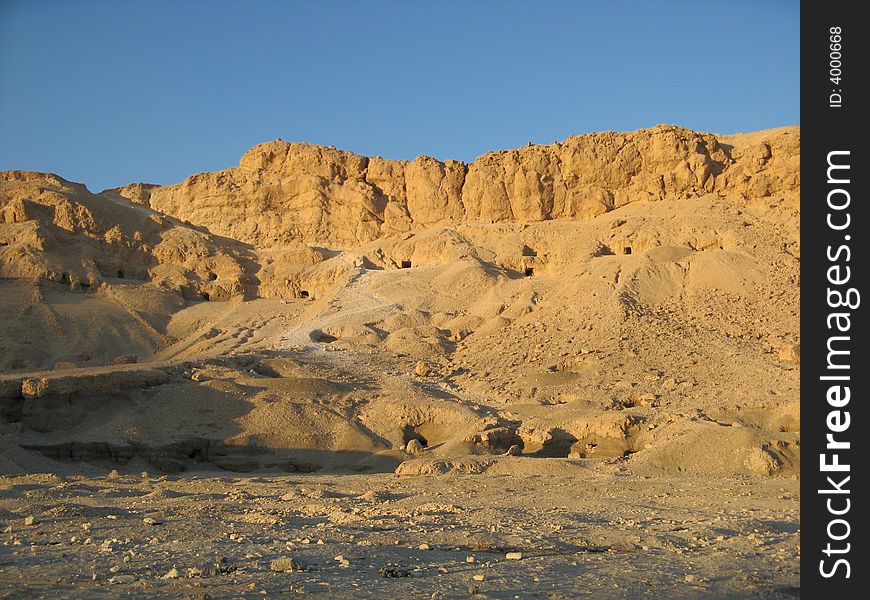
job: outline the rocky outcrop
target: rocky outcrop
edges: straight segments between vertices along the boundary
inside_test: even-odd
[[[45,280],[58,282],[79,290],[93,290],[107,281],[149,281],[159,286],[177,291],[187,298],[220,300],[255,293],[247,264],[252,260],[242,244],[219,238],[145,207],[133,205],[114,191],[107,195],[92,194],[85,186],[67,181],[53,174],[21,171],[0,172],[0,278]]]
[[[366,157],[328,147],[277,140],[255,146],[243,156],[238,167],[212,173],[197,174],[175,186],[118,188],[114,192],[157,210],[207,227],[211,232],[263,247],[295,241],[349,246],[439,223],[466,221],[495,222],[587,219],[631,202],[692,198],[710,193],[747,198],[777,198],[797,204],[799,185],[800,128],[792,127],[732,136],[718,136],[673,126],[663,125],[630,133],[603,132],[571,137],[563,142],[488,153],[469,164],[450,160],[443,162],[423,156],[409,162]]]

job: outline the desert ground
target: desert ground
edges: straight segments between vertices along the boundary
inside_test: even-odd
[[[0,176],[0,597],[254,597],[309,594],[343,598],[799,598],[800,513],[799,307],[800,129],[795,127],[724,136],[664,125],[628,133],[604,132],[483,155],[470,164],[421,157],[409,162],[365,157],[328,147],[278,140],[253,147],[233,169],[193,175],[177,186],[134,184],[97,193],[50,173],[7,171]]]

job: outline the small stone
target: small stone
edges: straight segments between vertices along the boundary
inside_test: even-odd
[[[342,555],[338,555],[334,557],[334,560],[338,562],[340,567],[345,568],[349,567],[350,566],[350,562]]]
[[[416,455],[421,453],[425,450],[422,444],[417,438],[409,440],[406,446],[405,451],[410,454]]]
[[[162,524],[162,521],[160,521],[151,517],[146,517],[144,518],[143,519],[143,523],[150,525],[156,526]]]
[[[689,574],[685,575],[684,580],[688,583],[696,583],[698,582],[698,578],[696,575],[692,574]]]
[[[119,584],[129,584],[137,581],[137,577],[133,575],[118,575],[114,576],[108,580],[110,583]]]
[[[430,547],[428,543],[423,543],[418,546],[419,551],[420,550],[430,550]]]
[[[506,454],[510,456],[520,456],[522,453],[522,449],[519,445],[515,444],[511,445]]]
[[[176,579],[180,577],[180,573],[176,567],[174,567],[168,571],[162,578],[165,579]]]
[[[471,556],[467,556],[465,560],[467,564],[468,563],[473,563],[475,562],[475,558],[472,554]]]
[[[474,581],[478,581],[481,582],[485,580],[485,576],[481,574],[476,574],[478,575],[473,575],[472,578]]]
[[[800,344],[789,344],[781,347],[778,351],[778,359],[787,362],[800,362]]]
[[[24,524],[28,526],[34,525],[39,523],[39,522],[36,518],[32,516],[25,517]]]
[[[307,571],[308,569],[307,565],[303,562],[292,557],[281,557],[270,562],[270,569],[274,572],[298,572]]]
[[[379,574],[383,577],[390,578],[411,577],[409,570],[392,567],[384,567],[379,570]]]
[[[509,552],[504,556],[508,560],[518,560],[522,559],[523,556],[521,552]]]
[[[422,377],[426,377],[431,374],[431,370],[426,363],[422,361],[418,361],[415,367],[415,372],[418,376]]]
[[[186,577],[190,578],[203,577],[203,571],[197,567],[192,567],[185,570]]]

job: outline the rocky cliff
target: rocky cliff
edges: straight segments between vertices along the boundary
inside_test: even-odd
[[[239,166],[218,172],[193,175],[178,185],[154,187],[138,184],[110,191],[169,215],[207,227],[212,232],[264,248],[293,241],[340,246],[349,246],[443,222],[531,222],[555,219],[584,220],[632,202],[685,199],[713,193],[756,200],[770,197],[798,204],[800,128],[791,127],[733,136],[719,136],[668,125],[662,125],[630,133],[603,132],[571,137],[562,142],[488,153],[469,164],[421,156],[409,162],[366,157],[328,147],[277,140],[255,146],[242,157]]]

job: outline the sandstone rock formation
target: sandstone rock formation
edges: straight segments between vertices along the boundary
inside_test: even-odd
[[[64,283],[78,289],[96,287],[108,280],[150,281],[160,286],[174,289],[188,298],[196,298],[206,294],[218,298],[244,294],[249,283],[244,264],[246,257],[240,245],[215,240],[213,236],[154,211],[92,194],[83,185],[69,182],[55,175],[17,171],[0,173],[0,271],[0,277],[13,279],[34,278]]]
[[[310,144],[271,142],[252,148],[235,168],[192,176],[176,186],[133,184],[96,194],[50,173],[0,172],[0,426],[19,427],[22,444],[53,460],[143,460],[161,470],[180,471],[193,459],[236,472],[272,468],[295,472],[342,466],[388,470],[422,451],[398,471],[404,475],[534,469],[535,460],[611,461],[646,474],[784,475],[799,466],[799,128],[786,128],[726,137],[661,126],[632,133],[595,133],[552,144],[486,154],[469,164],[421,157],[409,162],[370,158]]]
[[[308,144],[271,142],[252,148],[232,170],[195,175],[175,187],[133,184],[95,194],[54,174],[14,171],[0,173],[0,531],[3,581],[14,582],[22,597],[211,594],[223,597],[314,592],[338,597],[533,596],[766,598],[795,597],[800,549],[800,280],[799,129],[789,128],[725,137],[664,126],[632,133],[602,133],[485,155],[470,164],[421,157],[409,162],[366,157]]]
[[[423,156],[409,162],[369,158],[330,148],[278,140],[255,146],[242,157],[239,166],[224,171],[194,175],[178,185],[152,188],[124,188],[116,192],[162,212],[206,226],[211,232],[265,248],[297,239],[312,244],[356,245],[384,236],[419,229],[436,223],[479,222],[530,222],[554,219],[587,219],[632,202],[696,197],[709,193],[747,198],[780,197],[795,205],[799,186],[799,128],[792,127],[744,135],[720,136],[664,125],[631,133],[606,132],[571,137],[563,142],[488,153],[469,164],[450,160],[443,162]]]

